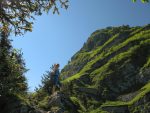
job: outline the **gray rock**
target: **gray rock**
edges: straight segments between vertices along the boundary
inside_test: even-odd
[[[63,106],[61,100],[61,94],[57,92],[56,92],[52,95],[51,96],[49,100],[49,106],[57,106],[62,107]]]
[[[29,109],[30,108],[26,106],[22,106],[20,110],[20,113],[27,113]]]
[[[128,109],[128,106],[108,106],[101,108],[105,111],[107,111],[111,113],[130,113]]]

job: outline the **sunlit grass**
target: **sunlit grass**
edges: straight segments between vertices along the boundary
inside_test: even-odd
[[[75,79],[77,79],[81,77],[85,73],[92,69],[93,64],[94,64],[100,60],[104,59],[105,58],[111,54],[115,52],[128,45],[139,45],[140,41],[145,40],[150,38],[150,30],[146,30],[148,31],[143,31],[129,38],[122,43],[121,43],[118,45],[116,45],[112,47],[106,52],[103,51],[103,52],[94,59],[87,63],[80,72],[64,80],[63,82],[69,82]],[[120,56],[120,59],[124,57],[123,56],[125,57],[130,54],[126,53],[123,53],[121,54],[120,54],[116,57],[109,61],[110,62],[114,60],[115,59],[117,60]],[[106,42],[106,46],[107,44],[107,43],[112,39],[108,40],[108,42]],[[106,64],[105,67],[104,67],[102,68],[106,68],[106,66],[109,64]],[[97,52],[97,50],[96,50],[93,52],[95,55],[95,51]],[[92,75],[95,73],[93,72],[91,75]]]

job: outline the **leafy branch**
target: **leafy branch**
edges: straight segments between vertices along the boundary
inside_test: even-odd
[[[16,35],[22,35],[27,31],[32,31],[33,24],[33,20],[35,20],[34,16],[37,15],[39,16],[43,14],[42,13],[46,12],[47,14],[51,9],[54,15],[56,13],[60,14],[59,13],[59,5],[62,8],[67,9],[68,7],[68,2],[70,1],[66,0],[62,1],[63,0],[0,0],[0,29],[1,31],[5,29],[6,25],[8,27],[9,31],[14,33]]]

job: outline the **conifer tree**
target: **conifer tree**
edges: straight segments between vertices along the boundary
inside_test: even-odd
[[[19,51],[15,49],[14,50],[11,44],[11,40],[7,37],[9,36],[9,32],[1,31],[0,34],[0,95],[3,95],[11,93],[23,93],[27,91],[27,84],[26,79],[24,75],[24,74],[27,70],[25,66],[24,60],[22,59],[22,55],[21,51]]]

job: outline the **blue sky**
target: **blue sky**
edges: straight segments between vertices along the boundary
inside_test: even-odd
[[[34,88],[38,86],[41,82],[41,77],[46,71],[50,69],[50,66],[54,63],[60,63],[60,70],[64,67],[73,55],[82,47],[84,42],[87,40],[91,33],[98,29],[104,28],[110,26],[118,26],[123,25],[138,26],[145,25],[150,23],[150,3],[146,4],[141,4],[140,0],[136,3],[132,3],[131,0],[70,0],[69,6],[68,10],[60,9],[61,15],[45,14],[39,17],[36,17],[36,21],[34,21],[33,31],[27,33],[23,36],[17,37],[12,37],[13,41],[13,45],[15,48],[22,49],[24,60],[25,58],[27,69],[31,69],[25,74],[28,80],[29,86],[29,91],[34,91]]]

